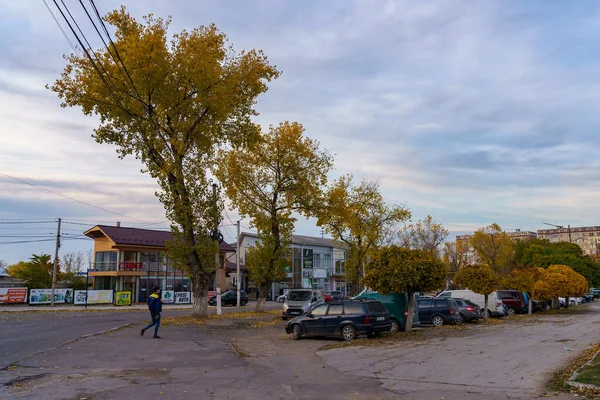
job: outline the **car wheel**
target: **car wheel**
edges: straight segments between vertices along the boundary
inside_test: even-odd
[[[398,321],[392,319],[390,322],[391,322],[391,325],[390,332],[396,332],[400,331],[400,323],[399,325]]]
[[[342,329],[341,334],[342,332],[342,338],[347,341],[351,341],[351,340],[355,339],[356,335],[355,329],[350,325],[345,325]]]
[[[443,325],[444,321],[443,317],[439,315],[434,315],[436,316],[433,316],[431,321],[434,326],[438,327]]]
[[[488,320],[490,318],[492,318],[492,314],[490,310],[488,308],[487,313]]]
[[[297,324],[296,323],[293,327],[292,332],[292,337],[294,340],[298,340],[302,338],[302,332],[300,326]]]
[[[241,306],[244,306],[248,303],[245,301],[241,301],[240,305],[241,303]]]
[[[460,316],[461,321],[464,323],[468,322],[467,321],[466,316],[465,318],[464,314],[461,313]]]
[[[515,308],[509,307],[507,310],[507,314],[508,316],[512,316],[516,314],[515,310],[513,309]]]

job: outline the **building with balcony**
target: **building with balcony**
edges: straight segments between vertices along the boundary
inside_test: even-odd
[[[587,227],[573,227],[549,229],[538,230],[537,233],[539,239],[546,239],[552,242],[569,242],[578,244],[585,255],[599,256],[600,240],[600,226],[589,226]]]
[[[180,270],[174,267],[166,255],[166,242],[173,240],[171,232],[155,230],[122,227],[118,224],[115,226],[97,225],[83,233],[94,240],[94,260],[92,268],[88,272],[88,277],[92,279],[93,289],[103,290],[131,291],[133,301],[145,302],[153,287],[157,286],[164,290],[172,290],[176,292],[192,292],[191,283],[189,278]],[[222,269],[220,271],[220,284],[223,291],[231,288],[232,281],[228,275],[232,270],[231,264],[226,262],[226,253],[235,252],[235,248],[224,242],[220,246],[220,256]],[[210,284],[213,291],[215,278]]]
[[[468,264],[475,264],[479,263],[479,258],[475,249],[471,246],[470,242],[473,237],[473,234],[468,234],[464,235],[457,235],[456,240],[456,250],[457,254],[461,254],[463,260]],[[516,229],[514,232],[505,232],[510,238],[514,240],[519,240],[534,239],[539,236],[536,232],[528,231],[521,231],[520,229]]]
[[[284,289],[311,288],[321,289],[327,292],[337,290],[347,293],[346,283],[344,279],[344,273],[346,253],[344,246],[334,240],[325,238],[297,235],[292,235],[292,241],[288,257],[289,263],[286,280],[272,284],[272,296],[276,297],[284,293]],[[240,236],[240,263],[245,264],[246,252],[248,248],[255,246],[260,239],[256,233],[243,232]]]

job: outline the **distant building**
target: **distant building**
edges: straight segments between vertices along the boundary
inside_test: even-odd
[[[25,286],[22,281],[12,277],[2,269],[0,269],[0,288],[21,287]]]
[[[590,226],[588,227],[573,227],[549,229],[538,230],[537,233],[539,239],[546,239],[553,243],[560,242],[569,242],[578,244],[581,248],[584,254],[589,255],[599,255],[600,239],[600,226]]]
[[[466,235],[458,235],[456,238],[456,250],[457,254],[463,254],[464,259],[470,264],[476,264],[480,261],[475,250],[470,244],[470,240],[473,238],[473,234],[468,234]],[[513,232],[505,232],[511,239],[516,240],[534,239],[539,236],[535,232],[529,231],[522,231],[519,229],[517,229]]]

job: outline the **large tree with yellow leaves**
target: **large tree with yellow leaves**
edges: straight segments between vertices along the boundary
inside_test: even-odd
[[[207,315],[207,296],[209,280],[214,272],[214,255],[217,250],[216,244],[210,242],[209,232],[217,223],[218,215],[207,171],[216,163],[215,156],[218,147],[228,145],[237,148],[253,142],[258,136],[258,129],[251,119],[256,113],[253,107],[257,97],[267,90],[267,82],[280,74],[262,52],[253,50],[237,52],[227,43],[227,38],[215,25],[201,26],[190,31],[180,31],[169,40],[167,33],[170,21],[148,15],[141,24],[122,8],[105,15],[104,20],[115,27],[115,44],[91,53],[93,62],[83,54],[71,54],[60,78],[50,88],[63,100],[62,107],[80,107],[85,115],[99,115],[100,123],[93,136],[97,142],[115,145],[121,159],[131,154],[143,162],[145,171],[156,179],[161,189],[157,194],[171,223],[174,240],[169,245],[170,258],[191,277],[194,296],[193,315]]]

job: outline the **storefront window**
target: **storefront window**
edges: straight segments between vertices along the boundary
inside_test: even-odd
[[[143,265],[143,270],[146,271],[156,272],[165,270],[165,265],[161,262],[163,257],[161,253],[157,252],[140,252],[140,261]]]

